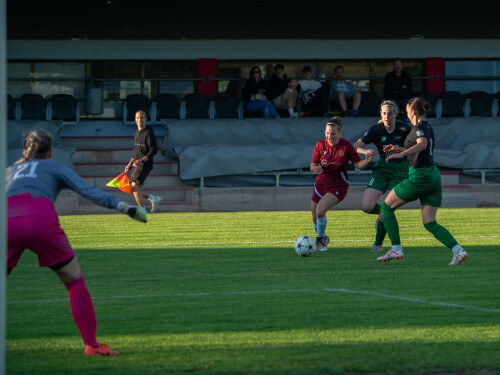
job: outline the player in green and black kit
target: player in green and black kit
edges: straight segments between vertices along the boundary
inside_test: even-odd
[[[440,173],[433,160],[433,152],[435,144],[435,139],[433,129],[425,119],[425,115],[431,106],[421,98],[411,98],[406,107],[407,117],[414,126],[404,143],[404,147],[389,145],[383,149],[387,152],[396,152],[386,158],[387,161],[407,156],[409,167],[409,177],[400,183],[389,192],[381,208],[384,221],[384,225],[391,240],[392,246],[387,253],[376,259],[380,262],[385,262],[394,259],[402,259],[404,255],[401,245],[398,224],[394,212],[398,208],[409,202],[419,199],[421,203],[421,211],[424,227],[433,234],[436,239],[452,250],[453,257],[449,265],[457,265],[463,262],[468,255],[446,228],[443,227],[436,222],[436,212],[442,201],[442,186]]]
[[[357,153],[361,154],[374,156],[377,153],[371,149],[365,149],[366,145],[373,143],[377,148],[380,158],[376,163],[373,170],[362,199],[361,208],[366,213],[379,215],[375,226],[377,231],[374,243],[370,250],[374,252],[383,250],[382,245],[386,232],[381,213],[381,207],[377,202],[380,196],[393,188],[400,182],[408,177],[408,163],[406,158],[397,159],[387,162],[386,159],[393,152],[384,152],[384,147],[388,145],[403,146],[406,138],[412,129],[412,126],[396,120],[398,113],[397,105],[392,101],[384,101],[380,107],[380,112],[381,118],[377,125],[373,125],[354,145]]]

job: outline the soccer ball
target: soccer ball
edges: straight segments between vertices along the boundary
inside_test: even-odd
[[[297,254],[306,257],[311,255],[314,253],[316,246],[314,238],[311,237],[306,235],[303,235],[298,238],[295,243],[294,247]]]

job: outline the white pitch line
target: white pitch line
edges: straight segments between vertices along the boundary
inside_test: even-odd
[[[171,294],[161,294],[126,296],[92,297],[93,300],[135,299],[142,298],[162,298],[210,296],[244,295],[273,294],[302,293],[327,292],[353,294],[360,294],[369,295],[377,297],[387,298],[416,303],[471,310],[494,313],[500,313],[500,309],[492,309],[469,305],[464,305],[441,302],[434,302],[416,298],[412,298],[368,291],[362,291],[339,288],[323,288],[318,290],[312,289],[302,289],[258,291],[212,292],[181,293]],[[49,303],[58,302],[67,302],[67,299],[47,299],[43,300],[26,300],[8,301],[7,304]]]
[[[138,247],[159,246],[185,246],[208,245],[216,245],[229,244],[229,242],[161,242],[157,243],[139,243],[135,244],[131,243],[121,243],[99,244],[92,244],[77,246],[73,246],[74,249],[93,247],[99,248],[100,247],[127,247],[134,246]],[[230,242],[231,245],[266,244],[295,243],[295,239],[291,241],[242,241]],[[373,239],[335,239],[336,243],[373,242]],[[498,235],[492,235],[490,236],[455,236],[455,238],[460,239],[494,238],[500,238]],[[418,237],[416,238],[410,238],[402,239],[402,241],[411,241],[434,240],[436,239],[433,237]]]
[[[500,313],[500,309],[491,309],[468,305],[453,304],[449,303],[428,301],[422,299],[397,296],[382,293],[366,291],[357,291],[345,289],[328,289],[326,288],[321,290],[329,292],[338,292],[356,294],[362,294],[394,299],[403,301],[407,301],[412,302],[424,304],[435,305],[445,307],[449,307],[479,311],[487,312]]]

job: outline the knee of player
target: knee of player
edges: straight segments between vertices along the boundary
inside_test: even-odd
[[[135,182],[131,182],[130,185],[132,191],[134,192],[138,192],[140,190],[140,186],[139,184]]]
[[[367,202],[362,202],[361,205],[361,210],[366,213],[371,213],[374,207],[374,204],[366,203]]]

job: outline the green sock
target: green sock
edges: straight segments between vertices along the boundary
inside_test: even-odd
[[[429,232],[433,234],[435,238],[447,247],[451,249],[458,243],[448,230],[440,225],[435,221],[424,224],[424,226]]]
[[[384,202],[381,207],[383,218],[383,223],[389,237],[393,246],[401,244],[400,239],[399,228],[398,223],[393,210]]]
[[[373,209],[368,213],[370,214],[374,214],[378,215],[380,214],[381,206],[377,203],[375,203],[375,205]]]
[[[382,245],[387,232],[383,222],[379,220],[377,225],[375,241],[375,245],[380,246]]]

